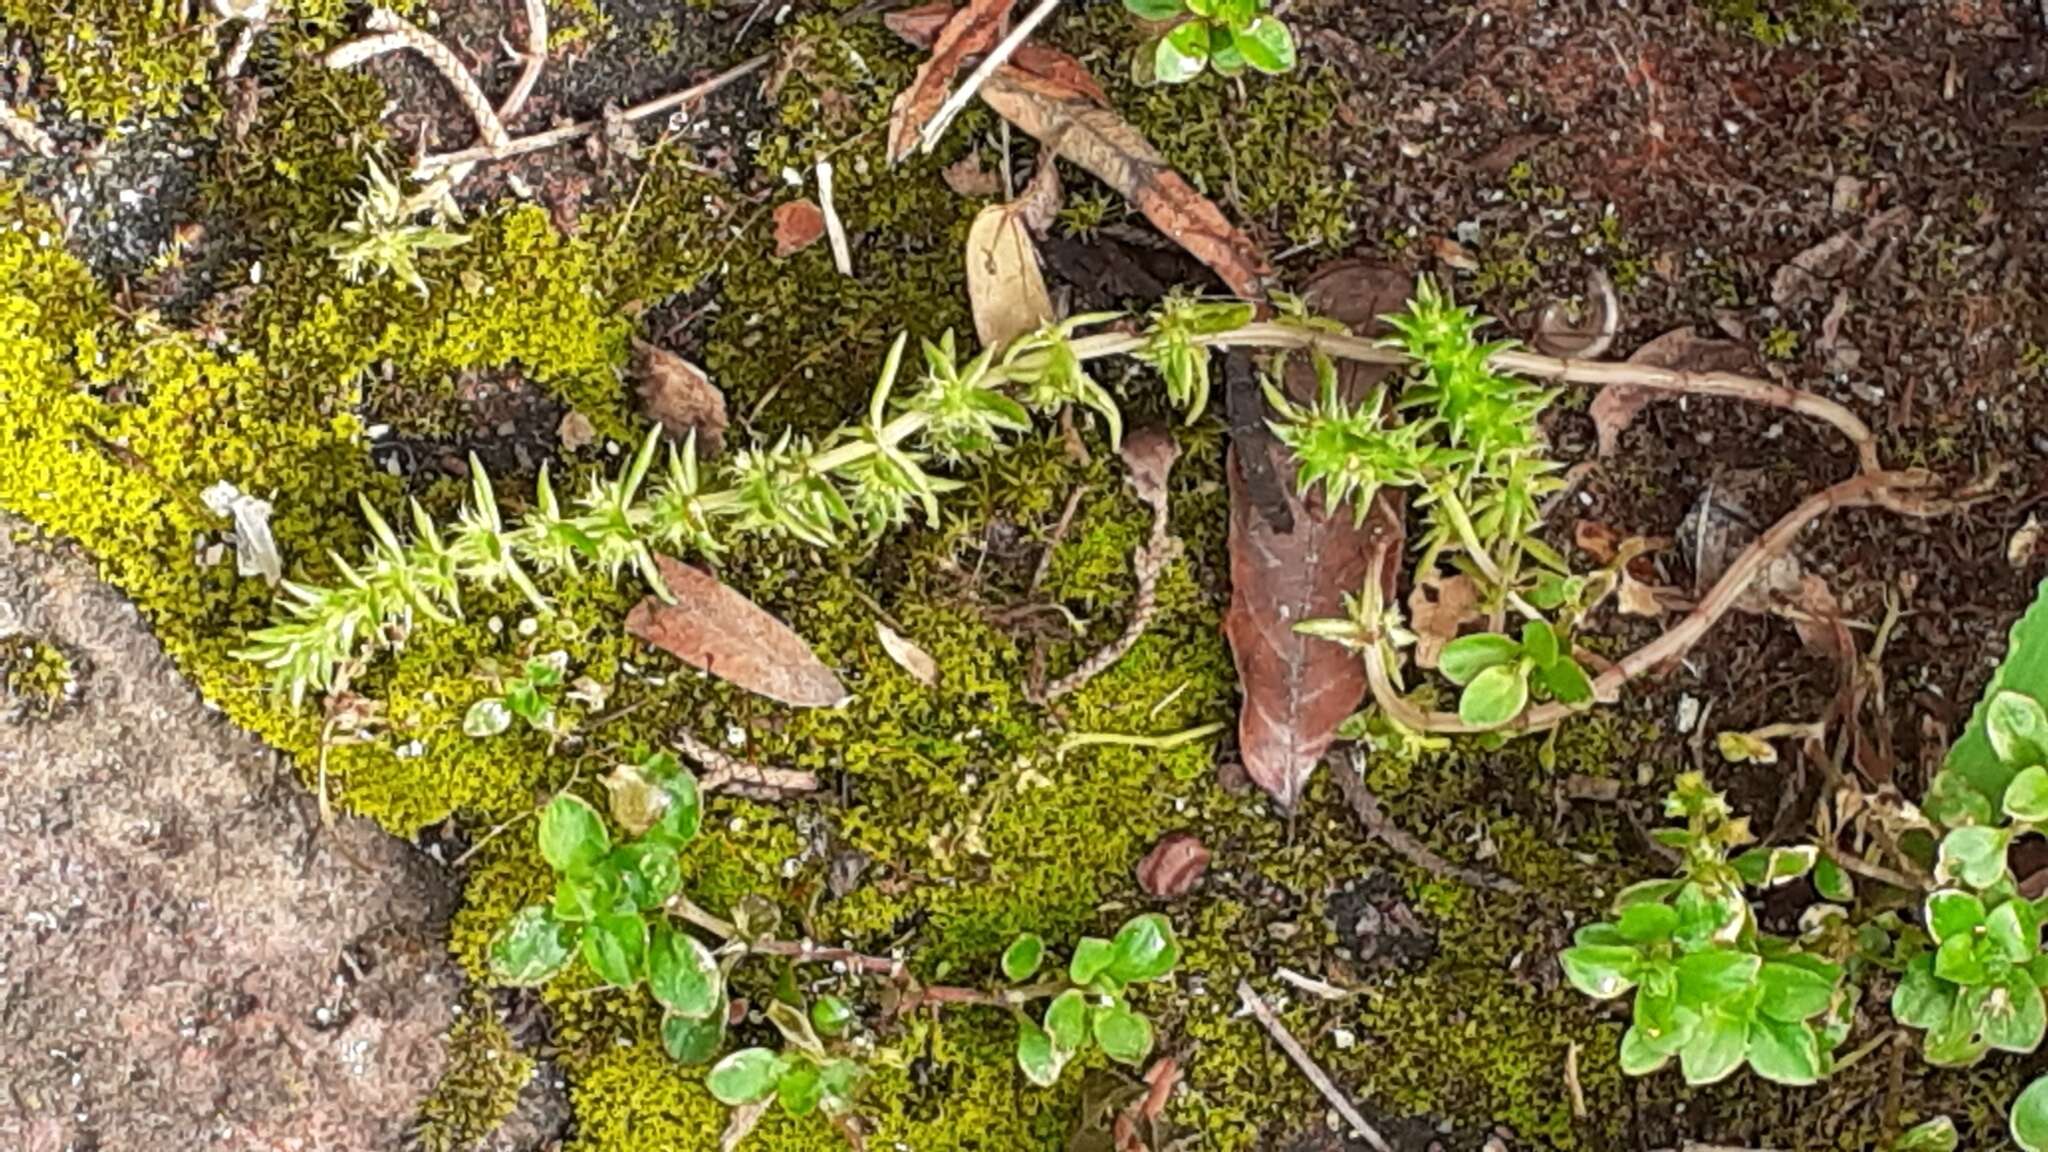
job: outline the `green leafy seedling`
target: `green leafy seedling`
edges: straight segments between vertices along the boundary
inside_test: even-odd
[[[1495,729],[1511,722],[1525,710],[1534,691],[1568,705],[1588,704],[1594,696],[1590,677],[1569,651],[1569,647],[1547,621],[1529,620],[1524,624],[1519,641],[1500,634],[1482,633],[1461,637],[1446,644],[1439,657],[1439,671],[1462,689],[1458,709],[1461,720],[1478,727]]]
[[[566,653],[559,651],[527,661],[521,674],[504,682],[502,694],[478,700],[465,714],[463,728],[465,734],[475,738],[486,738],[502,734],[515,718],[525,722],[532,730],[551,734],[557,732],[560,721],[554,694],[562,685],[567,662]]]
[[[1131,1008],[1125,994],[1129,985],[1163,979],[1177,967],[1181,952],[1170,922],[1162,914],[1142,914],[1125,922],[1113,938],[1085,937],[1078,941],[1065,973],[1064,987],[1058,986],[1040,1021],[1020,1013],[1015,1057],[1028,1081],[1043,1088],[1056,1083],[1066,1065],[1092,1043],[1111,1059],[1135,1067],[1142,1066],[1154,1046],[1154,1030],[1149,1020]],[[1004,952],[1002,968],[1012,982],[1024,981],[1040,971],[1046,947],[1037,935],[1021,934]]]
[[[1271,0],[1125,0],[1126,8],[1145,22],[1171,26],[1140,49],[1137,69],[1141,77],[1174,84],[1190,81],[1211,69],[1226,77],[1238,75],[1249,69],[1268,74],[1284,74],[1296,66],[1296,48],[1292,32],[1284,22],[1270,13]]]

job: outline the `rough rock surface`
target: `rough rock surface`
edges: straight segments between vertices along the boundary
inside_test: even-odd
[[[321,831],[314,802],[273,753],[208,710],[173,670],[134,608],[94,577],[85,561],[17,541],[20,524],[0,516],[0,599],[30,632],[62,647],[77,665],[80,697],[52,719],[0,721],[0,1086],[0,1148],[25,1152],[192,1152],[355,1152],[395,1150],[443,1065],[442,1041],[460,985],[444,947],[450,896],[427,857],[359,820]]]

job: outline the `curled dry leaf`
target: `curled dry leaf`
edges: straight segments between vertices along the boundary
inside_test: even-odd
[[[1178,443],[1168,429],[1153,424],[1135,430],[1123,440],[1120,455],[1128,471],[1128,480],[1137,496],[1157,515],[1165,515],[1169,496],[1168,484],[1172,467],[1177,460],[1180,450]]]
[[[1581,519],[1574,522],[1573,531],[1575,547],[1587,554],[1596,564],[1604,565],[1612,561],[1616,554],[1619,537],[1614,528],[1604,522]]]
[[[1025,203],[987,206],[977,215],[968,235],[966,250],[967,285],[978,339],[984,347],[1000,348],[1052,321],[1056,316],[1040,267],[1037,249],[1025,220]]]
[[[1418,580],[1408,599],[1410,625],[1418,638],[1413,655],[1419,668],[1436,669],[1443,647],[1457,637],[1464,623],[1480,618],[1478,588],[1469,577],[1461,573],[1445,574],[1434,570]]]
[[[1000,40],[1015,0],[970,0],[963,8],[947,14],[936,30],[931,56],[920,66],[910,85],[898,95],[892,106],[887,153],[892,164],[901,161],[917,148],[923,130],[944,104],[952,82],[969,57],[986,53]]]
[[[1163,159],[1142,134],[1087,93],[1061,81],[1031,73],[999,70],[982,88],[979,96],[996,112],[1063,158],[1090,172],[1135,205],[1153,225],[1211,268],[1234,294],[1250,299],[1260,297],[1270,266],[1258,247]]]
[[[580,412],[572,410],[566,414],[558,425],[557,434],[560,445],[567,452],[577,452],[595,442],[597,436],[595,427],[588,417]]]
[[[1081,93],[1103,107],[1111,105],[1108,96],[1085,66],[1069,54],[1035,41],[1026,41],[1012,55],[1002,69],[1034,74]],[[883,21],[886,27],[908,43],[920,48],[933,48],[940,32],[957,12],[954,6],[944,0],[884,14]],[[992,47],[995,41],[991,39],[987,47]]]
[[[1155,898],[1174,899],[1186,894],[1199,882],[1211,859],[1210,851],[1197,836],[1187,832],[1172,832],[1161,838],[1137,865],[1136,877],[1142,890]]]
[[[913,642],[899,634],[887,625],[878,621],[876,627],[879,640],[890,659],[925,687],[935,687],[939,677],[939,669],[935,659]]]
[[[807,199],[788,201],[777,207],[773,213],[777,257],[786,257],[811,246],[825,235],[826,226],[823,210],[815,203]]]
[[[1649,341],[1628,358],[1628,363],[1690,372],[1743,371],[1753,368],[1753,357],[1745,346],[1699,336],[1689,327],[1667,332]],[[1588,411],[1595,424],[1599,456],[1612,456],[1621,436],[1639,412],[1657,394],[1624,385],[1608,385],[1593,399]]]
[[[976,198],[996,196],[1004,191],[1000,173],[991,171],[985,168],[978,150],[944,168],[941,174],[950,189],[960,196]]]
[[[1621,327],[1621,308],[1611,281],[1603,271],[1594,268],[1587,276],[1584,309],[1573,309],[1566,301],[1553,301],[1540,313],[1533,342],[1537,349],[1547,355],[1571,358],[1596,359],[1604,355]]]
[[[1616,600],[1622,614],[1659,619],[1665,612],[1656,588],[1635,578],[1624,567],[1619,574],[1619,582],[1616,589]]]
[[[694,433],[699,454],[707,458],[718,456],[729,420],[725,398],[701,368],[675,354],[645,341],[635,340],[633,367],[643,414],[660,425],[679,444]]]
[[[783,623],[706,572],[664,556],[656,559],[671,602],[650,595],[629,613],[625,626],[628,634],[706,672],[766,698],[797,707],[839,707],[851,697],[836,674],[817,659],[807,644]]]

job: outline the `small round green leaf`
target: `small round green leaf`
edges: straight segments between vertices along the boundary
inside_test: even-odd
[[[1800,1023],[1826,1012],[1832,1002],[1839,970],[1826,966],[1836,974],[1832,977],[1802,966],[1780,962],[1766,962],[1759,969],[1757,979],[1760,992],[1757,1011],[1764,1017],[1783,1022]]]
[[[1812,1028],[1803,1023],[1758,1017],[1751,1021],[1747,1059],[1759,1076],[1777,1083],[1794,1086],[1811,1085],[1820,1079],[1822,1067],[1820,1045]]]
[[[1990,949],[1980,948],[1975,940],[1967,936],[1953,936],[1943,941],[1937,948],[1934,959],[1934,974],[1944,980],[1967,987],[1984,984],[1991,976],[1985,962]]]
[[[722,1004],[719,1010],[706,1019],[695,1020],[671,1013],[663,1018],[662,1037],[664,1047],[672,1060],[685,1065],[697,1065],[709,1062],[724,1044],[728,1011]]]
[[[707,1019],[726,1008],[721,973],[717,959],[705,945],[690,934],[678,931],[665,921],[656,924],[652,932],[647,960],[649,988],[656,1000],[678,1016],[694,1019]]]
[[[1162,22],[1178,18],[1187,10],[1182,0],[1124,0],[1126,9],[1132,14],[1143,20],[1154,22]]]
[[[1621,995],[1634,985],[1640,969],[1640,956],[1634,948],[1623,945],[1586,945],[1566,949],[1560,955],[1560,963],[1569,982],[1582,993],[1597,999],[1608,999]]]
[[[1046,1011],[1043,1026],[1055,1049],[1063,1058],[1079,1051],[1088,1037],[1088,1009],[1085,996],[1079,989],[1069,989],[1053,999]]]
[[[1113,956],[1113,948],[1110,941],[1094,937],[1083,937],[1077,944],[1069,965],[1069,978],[1074,984],[1085,985],[1094,981],[1096,977],[1108,969]]]
[[[1982,902],[1976,895],[1955,889],[1944,889],[1931,894],[1926,901],[1925,918],[1928,929],[1936,943],[1958,936],[1969,936],[1985,923],[1986,912]]]
[[[1847,873],[1830,859],[1823,856],[1815,862],[1812,877],[1816,892],[1825,900],[1841,904],[1848,904],[1855,899],[1855,889],[1853,881]]]
[[[1113,940],[1109,971],[1117,980],[1127,983],[1155,980],[1169,974],[1178,962],[1180,951],[1170,922],[1163,914],[1149,913],[1130,918],[1119,930]]]
[[[669,797],[660,819],[646,834],[648,840],[662,843],[679,850],[695,839],[701,830],[702,804],[699,781],[688,769],[678,768],[660,778],[660,785]]]
[[[1959,1138],[1953,1121],[1947,1115],[1941,1115],[1917,1125],[1903,1133],[1891,1147],[1890,1152],[1955,1152],[1959,1144]]]
[[[1761,957],[1753,953],[1725,949],[1693,953],[1682,957],[1676,963],[1678,997],[1682,1004],[1697,1008],[1723,1003],[1740,996],[1754,985],[1762,965]]]
[[[1282,21],[1270,16],[1260,16],[1234,35],[1237,46],[1245,61],[1257,70],[1269,74],[1281,74],[1292,70],[1296,63],[1296,49],[1291,31]]]
[[[1521,644],[1522,654],[1533,661],[1540,668],[1548,666],[1558,659],[1560,648],[1559,641],[1555,631],[1547,622],[1538,619],[1524,621],[1521,631]]]
[[[681,886],[681,872],[675,852],[663,843],[637,842],[619,847],[611,854],[610,861],[620,879],[624,893],[639,910],[649,910],[659,907]]]
[[[2048,1030],[2048,1005],[2044,1005],[2042,992],[2024,969],[2014,969],[2000,978],[1984,1005],[1981,1016],[1981,1036],[1992,1048],[2017,1053],[2028,1053],[2037,1049]]]
[[[1152,1027],[1146,1018],[1121,1005],[1113,1005],[1096,1011],[1093,1020],[1093,1034],[1099,1046],[1112,1059],[1131,1066],[1141,1066],[1150,1053],[1154,1040]]]
[[[501,698],[492,697],[477,701],[465,714],[463,728],[464,734],[474,738],[487,738],[501,734],[509,727],[512,715]]]
[[[1625,1031],[1620,1047],[1619,1063],[1622,1070],[1626,1075],[1639,1076],[1648,1075],[1659,1070],[1669,1061],[1671,1053],[1650,1043],[1639,1028],[1632,1026]]]
[[[1198,20],[1181,24],[1159,40],[1154,51],[1154,72],[1157,79],[1166,83],[1183,83],[1200,75],[1207,67],[1209,52],[1208,25]]]
[[[1945,878],[1958,879],[1971,887],[1981,889],[1990,887],[2007,874],[2006,851],[2010,836],[2010,830],[1978,826],[1968,826],[1953,829],[1945,836],[1940,847],[1937,874]]]
[[[2005,813],[2016,819],[2036,823],[2048,823],[2048,768],[2035,764],[2020,771],[2009,784],[2002,802]]]
[[[1001,968],[1006,978],[1012,982],[1022,982],[1036,974],[1043,962],[1045,949],[1044,941],[1037,934],[1025,933],[1019,935],[1004,952],[1001,958]]]
[[[647,926],[638,913],[623,915],[607,915],[596,918],[585,927],[581,940],[581,952],[588,965],[606,982],[616,987],[631,987],[640,981],[646,952]]]
[[[1948,1019],[1954,1007],[1956,996],[1955,987],[1940,980],[1934,973],[1934,956],[1923,954],[1910,961],[1891,1000],[1891,1011],[1894,1018],[1903,1025],[1924,1030],[1936,1028]]]
[[[854,1022],[855,1014],[851,1006],[840,997],[825,995],[813,1002],[810,1009],[810,1016],[813,1027],[821,1036],[832,1038],[840,1036],[847,1032]]]
[[[1229,28],[1221,24],[1210,24],[1209,65],[1220,75],[1228,77],[1238,75],[1245,71],[1248,65],[1234,35]]]
[[[1446,644],[1439,655],[1438,670],[1453,683],[1462,686],[1469,684],[1482,670],[1514,662],[1521,654],[1520,644],[1503,635],[1483,633],[1458,638]]]
[[[610,840],[602,817],[591,805],[579,798],[565,793],[554,798],[543,812],[539,824],[538,840],[542,856],[556,871],[567,873],[589,868],[605,858],[611,849]]]
[[[1049,1035],[1035,1023],[1027,1019],[1020,1019],[1016,1053],[1018,1064],[1030,1082],[1040,1087],[1050,1087],[1057,1082],[1067,1057],[1057,1052]]]
[[[1485,669],[1476,675],[1460,696],[1458,712],[1461,720],[1476,727],[1491,728],[1506,724],[1522,712],[1528,701],[1527,670],[1518,664],[1500,664]]]
[[[539,986],[554,976],[569,960],[576,942],[576,928],[555,919],[547,907],[536,905],[523,908],[493,938],[489,952],[489,960],[493,978],[500,984],[516,987]]]
[[[721,1103],[735,1107],[764,1099],[777,1090],[787,1064],[778,1054],[765,1048],[754,1047],[737,1051],[720,1060],[706,1076],[706,1087]]]
[[[1723,1012],[1708,1012],[1703,1015],[1692,1036],[1679,1053],[1682,1072],[1687,1083],[1693,1085],[1711,1084],[1725,1078],[1743,1063],[1748,1050],[1749,1030],[1746,1018]]]
[[[1957,771],[1943,769],[1931,780],[1921,806],[1927,816],[1941,825],[1952,827],[1974,824],[1989,825],[1994,821],[1995,810],[1990,799]]]
[[[2022,897],[2015,897],[1998,906],[1986,918],[1986,939],[1999,949],[2008,961],[2016,965],[2025,964],[2039,951],[2040,927],[2039,917],[2031,902]]]
[[[1584,704],[1593,699],[1593,685],[1585,669],[1573,658],[1565,657],[1541,669],[1540,673],[1545,687],[1558,702],[1570,705]]]
[[[787,1114],[798,1117],[805,1116],[816,1110],[824,1092],[819,1066],[807,1060],[791,1061],[776,1085],[778,1102]]]
[[[2025,695],[2010,691],[2000,691],[1989,703],[1986,710],[1986,732],[1995,754],[2006,765],[2017,768],[2048,763],[2048,714],[2040,703]]]
[[[1675,909],[1661,903],[1637,903],[1623,908],[1616,924],[1619,935],[1625,940],[1636,944],[1670,939],[1678,926],[1678,915]]]
[[[2009,1119],[2010,1129],[2015,1142],[2026,1152],[2043,1152],[2048,1149],[2048,1075],[2029,1083],[2014,1101]]]

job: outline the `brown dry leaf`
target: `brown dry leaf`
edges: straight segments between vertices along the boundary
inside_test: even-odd
[[[1033,234],[1041,238],[1047,235],[1063,204],[1063,191],[1055,161],[1049,156],[1044,159],[1016,203],[1022,218]]]
[[[1457,637],[1464,622],[1480,618],[1478,588],[1467,575],[1455,573],[1447,576],[1439,572],[1431,572],[1419,579],[1412,590],[1408,602],[1410,624],[1417,636],[1414,658],[1420,669],[1437,668],[1443,647]]]
[[[1753,368],[1753,357],[1747,348],[1737,344],[1698,336],[1689,326],[1664,333],[1643,345],[1626,361],[1631,364],[1694,372],[1743,371]],[[1620,437],[1642,408],[1659,394],[1625,385],[1608,385],[1593,400],[1588,411],[1595,423],[1599,456],[1612,456]]]
[[[935,660],[920,647],[878,620],[876,627],[881,644],[890,659],[925,687],[935,687],[939,677],[939,669]]]
[[[786,257],[811,246],[824,236],[826,225],[823,210],[815,203],[807,199],[786,202],[776,208],[773,214],[777,257]]]
[[[764,697],[799,708],[839,707],[851,697],[835,673],[819,661],[806,643],[778,619],[704,571],[663,556],[656,559],[673,602],[649,595],[627,615],[626,633],[674,656],[683,662]]]
[[[1292,807],[1344,721],[1363,701],[1367,688],[1362,662],[1339,644],[1302,635],[1294,629],[1299,620],[1341,617],[1346,594],[1356,594],[1374,555],[1398,557],[1405,537],[1399,497],[1383,490],[1361,526],[1347,508],[1332,514],[1297,495],[1292,455],[1267,434],[1234,442],[1229,459],[1232,600],[1224,622],[1245,699],[1239,721],[1240,750],[1247,775],[1285,807]],[[1381,315],[1400,310],[1412,288],[1408,275],[1393,269],[1343,263],[1312,278],[1304,293],[1311,307],[1368,335]],[[1244,452],[1265,452],[1290,514],[1284,531],[1260,511],[1247,488]],[[1351,363],[1340,367],[1340,387],[1353,402],[1390,372],[1388,367]],[[1317,384],[1306,357],[1290,360],[1283,385],[1298,402],[1311,399]],[[1397,564],[1385,564],[1387,601],[1393,602]]]
[[[1839,600],[1822,577],[1810,571],[1802,571],[1798,578],[1797,591],[1788,598],[1791,611],[1778,613],[1789,616],[1804,646],[1812,653],[1853,661],[1856,650],[1854,640],[1848,631]]]
[[[1211,859],[1211,852],[1196,835],[1186,832],[1172,832],[1160,839],[1136,867],[1136,878],[1142,890],[1155,898],[1174,899],[1186,894],[1199,882]]]
[[[1016,70],[1000,70],[983,85],[979,96],[997,113],[1062,157],[1086,170],[1128,199],[1159,229],[1216,272],[1231,292],[1251,300],[1259,297],[1271,267],[1258,247],[1163,159],[1137,130],[1084,92],[1057,80]]]
[[[1004,205],[991,205],[980,212],[971,226],[966,245],[967,286],[977,335],[982,347],[1003,348],[1019,337],[1040,329],[1056,317],[1041,270],[1037,250],[1024,217],[1026,210],[1022,201]]]
[[[673,353],[646,342],[634,340],[634,369],[642,412],[658,424],[679,444],[694,432],[699,454],[705,458],[717,457],[722,448],[722,439],[729,420],[724,396],[699,367]]]
[[[558,441],[565,452],[577,452],[595,442],[597,436],[595,426],[587,416],[580,412],[573,410],[564,415],[557,429]]]
[[[1003,68],[1037,75],[1079,92],[1106,108],[1111,104],[1108,96],[1085,66],[1072,56],[1058,49],[1033,41],[1027,41],[1014,52]],[[944,0],[888,13],[883,16],[885,26],[911,45],[924,49],[932,49],[940,32],[956,14],[954,6]]]
[[[945,102],[954,78],[969,57],[986,53],[1000,40],[1015,0],[969,0],[965,6],[950,15],[939,28],[932,44],[932,54],[919,68],[910,85],[898,95],[892,106],[887,153],[892,164],[897,163],[914,151],[926,125]]]
[[[1617,532],[1609,525],[1603,522],[1581,519],[1574,522],[1573,530],[1575,546],[1593,559],[1596,564],[1604,565],[1612,561],[1615,555],[1619,539]]]
[[[1619,582],[1616,592],[1617,605],[1623,614],[1652,618],[1659,618],[1665,613],[1656,588],[1639,580],[1623,569],[1619,574]]]
[[[944,168],[941,174],[950,189],[960,196],[975,198],[996,196],[1003,191],[1000,173],[987,170],[983,165],[980,155],[977,151]]]
[[[2016,569],[2025,570],[2040,551],[2043,533],[2043,527],[2036,515],[2030,513],[2026,521],[2009,540],[2006,553],[2009,564]]]
[[[1181,452],[1178,443],[1170,430],[1153,424],[1135,430],[1126,436],[1120,449],[1120,456],[1129,473],[1128,479],[1136,495],[1157,515],[1165,515],[1169,498],[1168,484],[1172,468]]]

